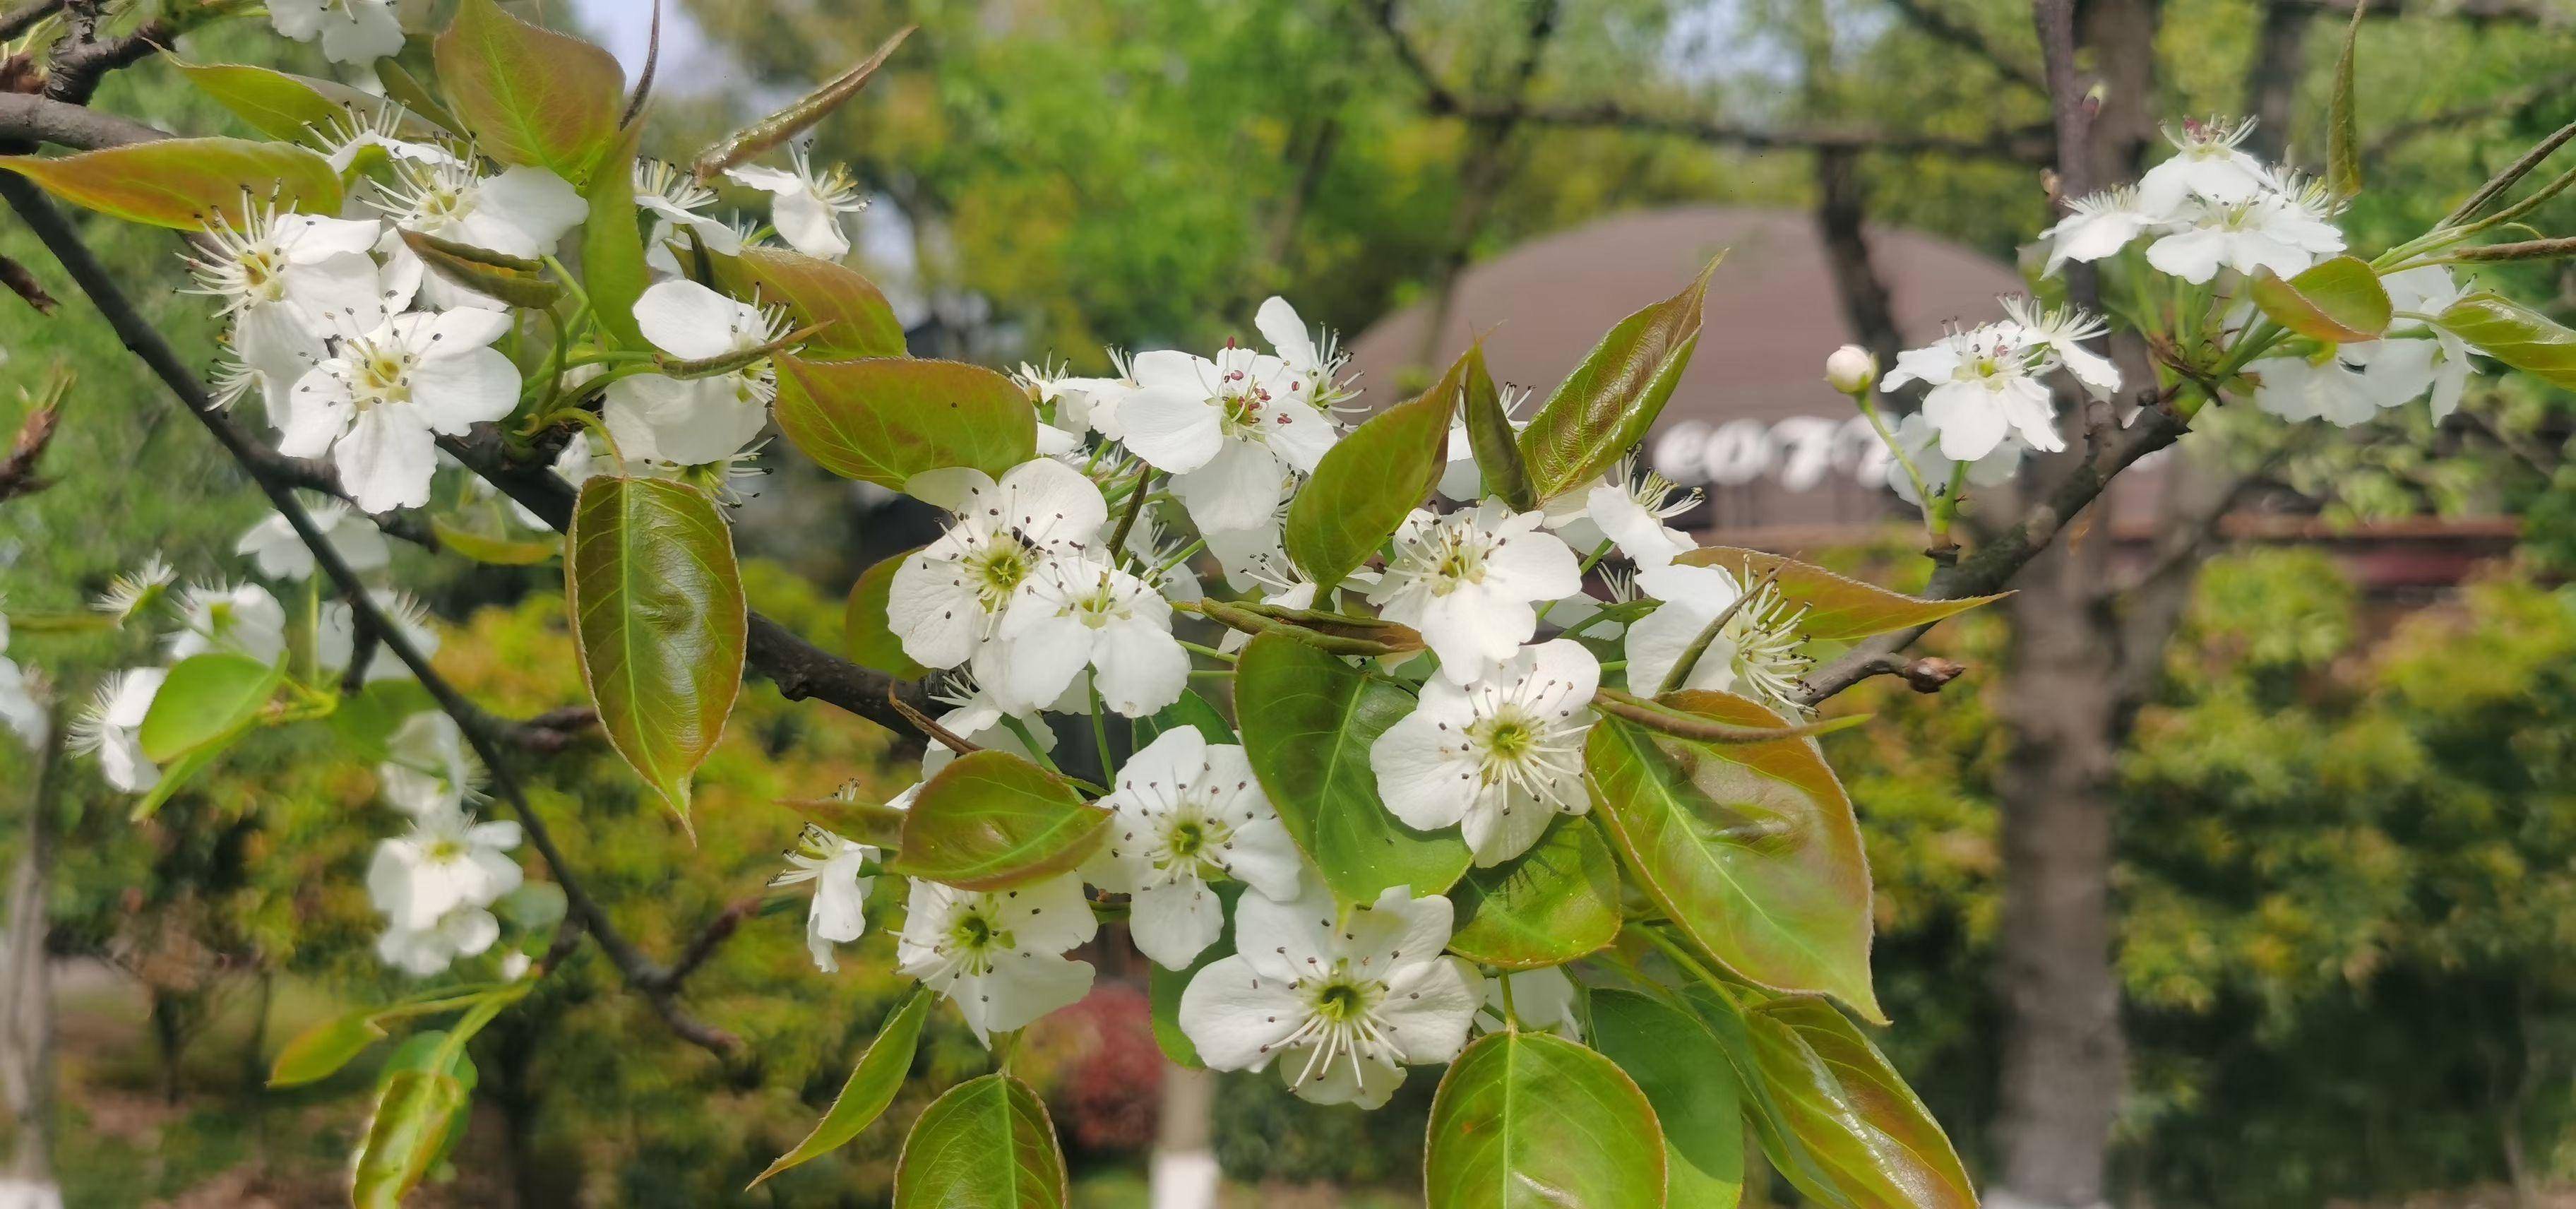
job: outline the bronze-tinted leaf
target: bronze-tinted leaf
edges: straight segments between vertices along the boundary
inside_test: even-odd
[[[1480,963],[1508,970],[1530,969],[1567,963],[1609,946],[1622,926],[1617,859],[1595,826],[1585,818],[1560,815],[1531,849],[1496,866],[1472,868],[1450,892],[1458,920],[1450,950]]]
[[[728,525],[712,500],[696,488],[673,481],[602,476],[583,483],[567,535],[566,591],[580,666],[609,742],[687,825],[691,775],[720,738],[739,691],[746,643],[747,610]]]
[[[2251,297],[2266,315],[2294,333],[2329,343],[2345,343],[2375,340],[2385,331],[2392,317],[2392,303],[2375,270],[2358,258],[2347,255],[2325,260],[2286,280],[2265,271],[2252,282]]]
[[[901,491],[913,477],[936,468],[969,467],[996,477],[1036,456],[1036,416],[1027,394],[1005,376],[985,368],[957,362],[880,357],[849,361],[822,361],[782,354],[773,360],[781,372],[774,415],[791,444],[832,473]]]
[[[587,181],[594,164],[612,147],[625,101],[623,72],[612,54],[588,42],[536,26],[507,14],[492,0],[461,0],[453,23],[432,43],[438,78],[481,151],[507,163],[545,167],[577,185]]]
[[[703,181],[727,168],[744,163],[813,126],[861,91],[880,67],[917,27],[907,25],[888,38],[866,59],[806,95],[729,136],[701,153],[694,162],[694,172]]]
[[[987,749],[960,756],[924,785],[904,821],[899,854],[888,864],[888,871],[972,890],[1003,889],[1073,870],[1105,839],[1109,812],[1087,804],[1067,782],[1012,753]]]
[[[1656,1114],[1636,1084],[1606,1057],[1551,1033],[1504,1032],[1489,1035],[1469,1046],[1448,1068],[1432,1104],[1424,1169],[1428,1209],[1486,1209],[1522,1204],[1650,1209],[1664,1205],[1666,1154]]]
[[[1479,355],[1471,349],[1426,393],[1371,417],[1325,452],[1309,482],[1292,497],[1283,536],[1288,554],[1323,591],[1332,588],[1388,540],[1437,482],[1446,464],[1447,439],[1471,358]]]
[[[737,255],[708,254],[717,282],[728,295],[757,304],[784,306],[800,327],[820,328],[808,339],[804,353],[817,360],[906,356],[905,330],[884,296],[867,277],[843,265],[778,248],[745,248]]]
[[[541,262],[499,255],[473,246],[450,241],[405,228],[398,228],[399,236],[429,270],[445,280],[516,307],[545,310],[564,294],[562,285],[549,275]]]
[[[918,680],[931,671],[904,653],[900,639],[891,633],[886,611],[894,576],[904,560],[918,551],[919,547],[884,558],[862,573],[851,589],[845,609],[844,646],[846,655],[862,666],[887,673],[900,680]]]
[[[2561,387],[2576,388],[2576,333],[2535,311],[2492,292],[2480,291],[2451,304],[2438,319],[2440,324],[2488,356]]]
[[[1713,260],[1699,278],[1677,295],[1628,316],[1610,330],[1544,404],[1517,439],[1535,495],[1543,502],[1586,485],[1606,472],[1644,438],[1677,385],[1700,336],[1705,291],[1718,263]]]
[[[327,161],[309,150],[285,144],[225,138],[165,139],[56,157],[0,156],[0,167],[23,175],[60,199],[128,221],[188,231],[206,231],[221,221],[241,225],[249,214],[267,207],[313,214],[337,214],[342,203],[342,183]]]
[[[1776,586],[1786,599],[1808,609],[1797,630],[1811,640],[1843,641],[1930,624],[2002,598],[1998,595],[1932,600],[1911,597],[1801,562],[1760,551],[1731,547],[1706,547],[1678,556],[1676,563],[1724,568],[1746,587],[1777,570]]]
[[[1974,1209],[1979,1199],[1952,1146],[1926,1107],[1858,1028],[1827,1003],[1811,998],[1766,996],[1743,989],[1737,1003],[1703,991],[1692,996],[1738,1070],[1747,1112],[1775,1169],[1817,1203],[1863,1209]]]

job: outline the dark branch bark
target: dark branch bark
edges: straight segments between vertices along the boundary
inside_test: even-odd
[[[363,626],[375,631],[379,643],[409,669],[445,712],[455,719],[470,745],[489,768],[503,796],[566,895],[567,905],[632,987],[645,995],[676,1034],[729,1057],[740,1042],[689,1017],[679,1006],[668,973],[620,933],[603,908],[589,894],[521,790],[488,716],[447,683],[406,635],[383,616],[364,584],[315,524],[295,494],[295,484],[267,473],[258,448],[233,427],[167,341],[138,313],[52,203],[24,178],[0,173],[0,194],[50,249],[130,350],[160,377],[181,404],[251,477],[300,537]]]
[[[0,503],[44,489],[50,482],[38,476],[38,466],[56,431],[60,413],[58,405],[48,405],[31,412],[25,419],[8,454],[0,459]]]
[[[0,41],[13,40],[25,33],[45,18],[61,9],[63,0],[33,0],[0,16]]]
[[[116,37],[98,37],[97,26],[101,18],[93,11],[96,5],[85,1],[67,5],[73,28],[54,48],[45,89],[47,98],[77,105],[85,104],[108,73],[139,62],[167,48],[176,33],[170,22],[161,18],[148,21],[127,34]]]
[[[135,120],[36,95],[0,92],[0,142],[18,143],[41,142],[82,150],[118,146],[172,137],[166,132]]]
[[[1876,357],[1880,366],[1892,366],[1902,347],[1902,336],[1893,317],[1891,291],[1876,268],[1865,230],[1866,204],[1855,152],[1845,149],[1820,151],[1815,159],[1818,190],[1816,220],[1841,309],[1856,338]]]

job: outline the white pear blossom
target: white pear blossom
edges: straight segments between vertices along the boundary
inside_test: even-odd
[[[380,267],[369,253],[382,234],[381,224],[277,211],[272,205],[247,205],[238,222],[220,213],[185,258],[199,293],[216,298],[233,323],[227,342],[239,365],[227,390],[232,398],[256,386],[274,409],[279,395],[327,353],[327,336],[376,327],[402,299],[388,297]]]
[[[171,634],[166,646],[167,656],[174,662],[207,652],[222,651],[244,655],[263,663],[274,663],[284,654],[286,642],[286,616],[283,607],[266,588],[250,583],[231,585],[218,583],[190,587],[181,596],[182,629]]]
[[[1231,346],[1212,360],[1172,350],[1138,354],[1131,369],[1139,388],[1118,403],[1118,423],[1125,446],[1154,467],[1172,474],[1171,488],[1203,533],[1256,528],[1273,516],[1287,495],[1292,475],[1310,473],[1338,437],[1330,420],[1309,401],[1314,380],[1291,369],[1282,359]]]
[[[2432,349],[2425,355],[2430,363],[2431,418],[2438,424],[2458,408],[2472,367],[2470,357],[2476,349],[2448,328],[2427,320],[2440,315],[2461,298],[2463,293],[2443,266],[2427,265],[2382,277],[2382,285],[2389,293],[2397,315],[2381,345],[2393,348],[2407,341],[2392,338],[2423,331],[2432,335]],[[2398,403],[2411,401],[2417,391],[2408,391]]]
[[[767,357],[725,373],[684,379],[653,373],[622,378],[607,385],[603,416],[621,451],[631,460],[694,466],[723,461],[751,445],[768,422],[770,403],[776,394],[775,371]],[[696,361],[745,356],[776,340],[785,330],[785,315],[733,300],[693,280],[673,279],[647,288],[634,306],[634,315],[645,338],[674,359]]]
[[[379,842],[365,878],[372,903],[399,929],[425,930],[459,907],[487,907],[522,883],[523,875],[518,863],[506,854],[522,841],[520,824],[507,820],[479,822],[462,810],[438,810],[416,817],[409,833]]]
[[[1375,902],[1339,915],[1329,894],[1318,884],[1293,904],[1247,894],[1238,903],[1235,922],[1238,953],[1213,962],[1192,979],[1182,996],[1178,1021],[1210,1069],[1263,1070],[1275,1063],[1294,1094],[1313,1102],[1381,1107],[1404,1080],[1407,1065],[1448,1062],[1462,1049],[1481,999],[1480,977],[1462,960],[1442,955],[1453,929],[1453,908],[1445,897],[1412,898],[1407,887],[1390,888]]]
[[[837,165],[818,174],[804,145],[791,145],[791,169],[780,169],[749,165],[728,169],[726,175],[738,184],[772,194],[772,225],[793,249],[802,254],[836,262],[849,253],[852,245],[842,223],[842,216],[865,208],[867,204],[845,168]]]
[[[1337,347],[1332,333],[1320,328],[1309,330],[1287,299],[1274,295],[1263,302],[1256,312],[1255,325],[1291,374],[1290,393],[1305,399],[1310,405],[1326,410],[1355,394],[1339,376],[1349,360]]]
[[[1623,461],[1610,479],[1591,488],[1583,497],[1583,515],[1617,550],[1641,568],[1661,565],[1697,546],[1689,536],[1664,524],[1665,520],[1696,508],[1704,498],[1700,490],[1684,490],[1652,470],[1636,476],[1633,457]]]
[[[2255,126],[2253,119],[2238,121],[2214,118],[2187,120],[2164,131],[2177,152],[2148,170],[2136,185],[2139,209],[2154,215],[2171,215],[2191,197],[2218,203],[2242,202],[2263,190],[2264,164],[2239,148]]]
[[[808,823],[795,846],[783,855],[791,867],[769,881],[772,888],[809,883],[814,887],[806,931],[808,949],[820,972],[837,973],[836,944],[859,940],[865,927],[864,907],[875,881],[863,868],[880,857],[879,849],[847,839],[819,826]]]
[[[1498,976],[1485,982],[1482,1010],[1474,1018],[1475,1032],[1486,1033],[1505,1031],[1514,1016],[1523,1028],[1550,1033],[1578,1042],[1583,1039],[1579,994],[1575,983],[1560,965]]]
[[[436,653],[441,638],[430,622],[426,607],[410,595],[374,587],[367,592],[370,600],[395,630],[408,639],[414,649],[425,656]],[[345,670],[355,653],[357,625],[354,611],[345,600],[333,600],[322,605],[317,646],[318,663],[325,671]],[[397,658],[381,653],[368,665],[363,678],[368,682],[405,678],[411,673]]]
[[[490,949],[500,936],[500,922],[486,907],[462,906],[449,911],[427,926],[416,929],[393,924],[378,938],[377,951],[380,960],[415,977],[430,977],[446,971],[456,960],[477,956]]]
[[[1006,703],[1037,706],[1062,695],[1085,665],[1094,669],[1096,688],[1110,709],[1129,718],[1146,716],[1178,700],[1187,683],[1190,657],[1171,632],[1171,606],[1152,584],[1104,562],[1065,558],[1041,563],[1019,584],[995,634],[997,641],[1008,645],[998,667],[982,674]]]
[[[684,273],[672,244],[688,244],[681,231],[693,232],[698,242],[712,253],[729,256],[738,254],[744,246],[741,234],[725,222],[702,212],[718,200],[714,190],[698,183],[690,173],[664,160],[641,158],[634,165],[633,176],[637,205],[654,216],[654,224],[646,243],[648,267],[675,277]]]
[[[2243,372],[2257,383],[2254,402],[2265,412],[2290,421],[2321,419],[2346,428],[2370,421],[2382,411],[2419,397],[2433,380],[2432,357],[2437,347],[2430,341],[2384,340],[2355,345],[2327,347],[2311,355],[2266,357],[2249,363]]]
[[[2093,262],[2114,255],[2141,236],[2170,220],[2170,209],[2148,210],[2136,186],[2123,186],[2068,201],[2068,214],[2041,234],[2049,249],[2042,275],[2054,276],[2066,261]]]
[[[1936,496],[1946,489],[1955,464],[1940,451],[1937,431],[1928,419],[1918,413],[1905,415],[1894,427],[1895,448],[1906,454]],[[2029,447],[2015,434],[2009,433],[1988,454],[1969,464],[1966,480],[1971,486],[1988,487],[2001,485],[2015,474]],[[1891,456],[1886,469],[1886,483],[1901,499],[1919,508],[1924,505],[1903,461]]]
[[[2083,343],[2108,333],[2109,321],[2075,307],[2046,308],[2027,296],[2009,296],[1999,300],[2008,317],[2003,326],[2016,327],[2024,338],[2047,353],[2096,399],[2106,399],[2119,389],[2121,378],[2118,368],[2109,358],[2085,348]]]
[[[1042,566],[1061,560],[1078,560],[1099,541],[1108,510],[1098,486],[1078,470],[1043,457],[1008,470],[998,483],[971,468],[938,472],[947,481],[939,493],[950,499],[954,520],[943,536],[899,565],[889,591],[888,624],[909,657],[931,668],[953,668],[965,663],[994,632],[1021,585]]]
[[[489,178],[480,175],[470,157],[448,163],[397,161],[394,180],[374,203],[396,227],[510,256],[533,259],[551,253],[564,234],[587,218],[587,203],[568,182],[545,168],[518,165]],[[392,278],[417,282],[423,298],[436,308],[472,307],[502,309],[497,301],[429,271],[396,232],[388,232],[378,246]]]
[[[2341,204],[2322,186],[2296,177],[2267,171],[2260,175],[2261,188],[2249,195],[2226,202],[2197,196],[2181,205],[2170,231],[2147,246],[2147,262],[2158,270],[2195,284],[2208,282],[2223,268],[2251,275],[2263,270],[2288,278],[2345,249],[2344,236],[2331,220]]]
[[[1022,704],[1016,709],[1006,709],[999,695],[983,687],[971,672],[963,669],[950,672],[929,686],[932,698],[950,707],[936,718],[941,726],[976,748],[1005,751],[1037,763],[1057,746],[1057,736],[1036,707]],[[921,760],[920,771],[924,781],[935,776],[957,757],[944,743],[929,743]]]
[[[138,731],[168,673],[165,667],[140,667],[114,673],[101,683],[89,702],[76,714],[70,726],[68,744],[72,751],[97,756],[104,778],[117,790],[130,793],[148,792],[159,782],[160,770],[142,751]]]
[[[1557,814],[1586,814],[1591,803],[1583,782],[1583,745],[1594,718],[1591,703],[1601,675],[1598,660],[1576,641],[1558,639],[1526,648],[1490,675],[1462,687],[1437,678],[1424,683],[1416,708],[1380,735],[1370,747],[1370,763],[1387,808],[1409,826],[1426,830],[1458,825],[1478,866],[1496,865],[1530,848]]]
[[[1242,746],[1210,743],[1192,726],[1165,731],[1121,766],[1115,791],[1098,803],[1114,812],[1106,842],[1084,867],[1085,880],[1106,891],[1131,894],[1130,930],[1137,946],[1151,960],[1169,969],[1184,970],[1223,932],[1223,908],[1209,883],[1228,876],[1275,900],[1297,899],[1301,856],[1257,780]]]
[[[1805,640],[1797,630],[1806,610],[1791,606],[1775,584],[1765,586],[1731,614],[1677,688],[1733,692],[1783,713],[1803,713],[1793,694],[1813,660],[1800,652]],[[1744,594],[1738,577],[1721,568],[1674,564],[1639,573],[1638,585],[1662,603],[1628,628],[1624,642],[1630,690],[1645,695],[1656,695],[1698,636]]]
[[[385,801],[408,816],[425,817],[444,811],[460,811],[479,798],[483,769],[454,720],[443,711],[429,710],[410,715],[386,740],[387,758],[377,765],[379,787]]]
[[[112,579],[109,588],[90,604],[90,608],[113,619],[119,626],[162,600],[176,577],[176,572],[163,556],[156,552],[146,556],[145,561],[132,571],[119,574]]]
[[[989,1046],[991,1033],[1013,1031],[1084,997],[1092,982],[1093,966],[1063,954],[1095,937],[1097,925],[1077,874],[1068,874],[1006,890],[967,891],[919,878],[911,882],[906,921],[898,940],[898,971],[955,1001],[975,1035]]]
[[[343,115],[329,124],[314,129],[314,138],[320,145],[325,159],[337,172],[348,173],[368,148],[378,149],[390,160],[436,165],[461,163],[456,153],[436,142],[404,138],[403,133],[409,114],[399,105],[386,100],[371,110],[361,111],[355,104],[345,107]]]
[[[1417,510],[1399,527],[1394,540],[1395,554],[1368,600],[1380,607],[1383,618],[1419,629],[1450,682],[1463,685],[1484,676],[1489,668],[1509,660],[1537,630],[1535,603],[1571,595],[1582,589],[1577,557],[1561,538],[1541,530],[1542,513],[1515,513],[1499,502],[1489,500],[1474,509],[1441,516]]]
[[[306,505],[313,525],[350,569],[361,574],[385,568],[390,560],[390,547],[381,530],[370,519],[334,499]],[[274,513],[245,532],[235,545],[235,553],[252,558],[260,573],[273,579],[300,581],[311,577],[317,567],[312,553],[283,514]]]
[[[1987,455],[2010,433],[2017,433],[2033,448],[2054,452],[2065,446],[2055,427],[2050,390],[2037,379],[2057,364],[2046,343],[2021,325],[2010,321],[1951,333],[1931,345],[1902,352],[1884,382],[1888,391],[1918,380],[1928,385],[1921,411],[1939,433],[1943,454],[1955,461],[1974,461]]]
[[[436,463],[435,435],[463,435],[475,423],[502,419],[517,406],[522,375],[508,357],[488,346],[512,327],[509,314],[465,306],[437,315],[419,313],[396,316],[369,333],[342,340],[336,355],[316,366],[292,389],[280,451],[295,458],[332,454],[342,482],[359,508],[373,513],[425,504]]]
[[[394,0],[270,0],[266,7],[273,27],[279,35],[302,43],[318,39],[324,55],[333,62],[365,64],[398,54],[406,41]]]

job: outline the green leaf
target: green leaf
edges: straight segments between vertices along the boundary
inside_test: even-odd
[[[372,117],[384,102],[344,85],[245,64],[189,64],[172,60],[175,66],[198,90],[261,133],[278,140],[301,142],[344,121],[353,107],[361,116]]]
[[[1471,869],[1450,893],[1459,922],[1449,948],[1474,961],[1512,971],[1562,964],[1600,950],[1614,941],[1622,924],[1616,856],[1592,824],[1579,817],[1559,816],[1531,849],[1499,865]]]
[[[1424,1167],[1427,1209],[1490,1209],[1546,1205],[1636,1209],[1665,1205],[1666,1158],[1656,1114],[1635,1082],[1602,1055],[1549,1033],[1502,1032],[1474,1042],[1453,1062],[1437,1090],[1431,1110]]]
[[[925,1020],[938,997],[917,986],[891,1015],[855,1065],[838,1096],[810,1134],[794,1148],[771,1163],[749,1186],[756,1187],[779,1173],[832,1151],[854,1139],[885,1111],[909,1075]]]
[[[1858,1209],[1974,1209],[1976,1193],[1947,1138],[1922,1102],[1860,1031],[1829,1004],[1810,998],[1771,998],[1746,1008],[1705,995],[1696,996],[1733,1060],[1744,1085],[1746,1107],[1773,1165],[1805,1194],[1821,1203]]]
[[[1330,589],[1386,542],[1437,482],[1445,466],[1448,434],[1473,349],[1425,394],[1373,416],[1326,450],[1308,483],[1293,496],[1285,523],[1284,537],[1287,553],[1323,591]]]
[[[1936,600],[1911,597],[1817,567],[1761,551],[1731,547],[1706,547],[1680,555],[1673,561],[1687,565],[1720,567],[1733,573],[1744,588],[1777,569],[1775,585],[1785,599],[1807,609],[1797,631],[1815,641],[1843,641],[1930,624],[2002,598],[2004,594]]]
[[[388,1034],[376,1022],[374,1009],[334,1016],[310,1028],[287,1043],[275,1057],[267,1086],[273,1089],[304,1085],[329,1077]]]
[[[1194,727],[1211,744],[1240,745],[1240,739],[1222,712],[1211,702],[1194,690],[1185,690],[1180,699],[1156,713],[1133,721],[1132,744],[1140,750],[1164,732],[1185,727]]]
[[[0,156],[0,167],[26,176],[55,197],[127,221],[187,231],[204,231],[221,221],[244,223],[246,210],[274,204],[278,209],[325,215],[337,214],[342,204],[342,183],[327,161],[310,151],[286,144],[226,138],[191,138],[162,140],[57,157]]]
[[[161,766],[159,779],[130,812],[129,819],[138,822],[149,817],[191,783],[197,775],[213,764],[245,732],[237,731],[216,742],[193,750],[176,760]]]
[[[1866,857],[1850,801],[1810,739],[1707,746],[1660,738],[1626,720],[1607,716],[1595,724],[1586,747],[1595,805],[1636,883],[1700,947],[1741,978],[1772,989],[1834,995],[1875,1021],[1884,1021],[1870,979],[1871,891]],[[1665,698],[1672,707],[1734,725],[1777,726],[1781,720],[1753,702],[1721,693],[1683,692]]]
[[[366,685],[357,693],[343,696],[327,720],[333,736],[356,763],[374,763],[387,759],[389,738],[412,715],[438,709],[436,702],[417,680],[406,678],[375,681]]]
[[[1695,282],[1675,296],[1634,313],[1610,329],[1543,406],[1517,440],[1535,494],[1542,502],[1586,486],[1610,469],[1645,436],[1675,388],[1699,340],[1705,291],[1718,263],[1714,259]]]
[[[2541,314],[2494,293],[2480,290],[2454,303],[2441,314],[2439,324],[2490,357],[2561,387],[2576,388],[2576,333]]]
[[[411,42],[399,57],[378,60],[374,68],[387,96],[413,114],[450,135],[461,138],[467,134],[465,123],[435,97],[414,73],[414,67],[427,68],[432,67],[419,42]]]
[[[742,301],[785,307],[798,327],[821,327],[805,343],[805,354],[816,359],[903,357],[908,353],[903,326],[885,298],[867,277],[845,266],[783,249],[746,248],[738,255],[709,254],[719,288]]]
[[[472,530],[439,518],[432,518],[432,529],[442,547],[475,562],[488,565],[517,566],[533,565],[544,562],[560,554],[564,547],[560,536],[524,539],[496,536]]]
[[[900,680],[916,680],[928,675],[930,670],[907,656],[898,637],[891,633],[887,613],[892,582],[903,561],[919,551],[917,547],[879,561],[864,572],[852,586],[845,609],[844,643],[846,656],[862,666],[886,673]]]
[[[1004,376],[985,368],[957,362],[880,357],[848,361],[812,361],[782,353],[773,362],[781,369],[775,415],[789,442],[832,473],[901,491],[916,474],[948,467],[972,467],[996,478],[1036,456],[1036,415],[1026,393]]]
[[[427,268],[445,280],[517,307],[540,310],[550,308],[564,293],[563,286],[547,272],[542,262],[502,254],[399,227],[398,235]]]
[[[1745,1133],[1739,1084],[1726,1053],[1710,1030],[1692,1015],[1635,992],[1599,988],[1590,994],[1594,1046],[1632,1078],[1650,1103],[1663,1132],[1667,1164],[1666,1203],[1674,1209],[1733,1209],[1741,1199]]]
[[[1412,710],[1415,698],[1407,691],[1281,632],[1256,635],[1241,653],[1235,680],[1236,712],[1248,758],[1284,824],[1338,901],[1346,905],[1371,904],[1388,887],[1409,885],[1416,896],[1444,893],[1469,868],[1470,853],[1457,831],[1421,832],[1407,827],[1387,810],[1378,793],[1368,751],[1378,736]]]
[[[613,146],[624,104],[624,73],[612,55],[592,44],[524,22],[504,12],[493,0],[461,0],[453,23],[432,42],[436,72],[462,121],[482,152],[507,163],[545,167],[577,185],[589,180],[592,167]]]
[[[188,657],[172,667],[147,712],[137,734],[145,756],[156,763],[166,763],[201,748],[226,742],[250,726],[284,680],[281,667],[231,652],[212,652]]]
[[[672,481],[601,476],[582,484],[567,535],[566,592],[580,667],[609,742],[688,827],[691,775],[721,736],[740,689],[746,639],[746,605],[728,526],[712,500],[694,487]]]
[[[888,871],[972,890],[990,890],[1020,885],[1074,869],[1105,839],[1109,812],[1086,804],[1067,782],[1012,753],[986,749],[960,756],[926,784],[904,820],[899,855],[888,864]]]
[[[2356,120],[2355,87],[2357,42],[2367,8],[2367,0],[2357,0],[2336,62],[2330,96],[2327,184],[2336,197],[2349,199],[2361,191],[2363,180]]]
[[[603,152],[584,191],[589,213],[583,229],[582,276],[597,322],[623,346],[635,350],[650,349],[633,311],[650,280],[634,185],[633,167],[644,128],[640,122],[617,134]]]
[[[924,1109],[905,1141],[895,1172],[894,1209],[1061,1209],[1069,1202],[1068,1176],[1053,1126],[1041,1100],[1029,1087],[1006,1073],[993,1073],[957,1084]]]
[[[886,40],[865,60],[792,103],[730,135],[700,154],[692,166],[700,180],[712,179],[719,172],[748,161],[816,124],[862,90],[879,68],[916,29],[908,24]]]
[[[2256,277],[2251,288],[2252,298],[2266,315],[2294,333],[2332,344],[2376,340],[2386,329],[2392,317],[2392,303],[2375,270],[2356,257],[2345,255],[2326,260],[2286,280],[2265,271]]]
[[[551,928],[565,918],[568,910],[568,895],[561,885],[553,882],[526,881],[493,902],[493,911],[523,933],[536,933]]]
[[[381,1091],[356,1158],[351,1203],[359,1209],[394,1209],[418,1185],[445,1146],[451,1118],[467,1106],[467,1090],[459,1079],[442,1071],[406,1070],[394,1072]]]
[[[1539,502],[1514,429],[1485,363],[1479,342],[1471,347],[1462,405],[1471,451],[1479,469],[1482,496],[1503,500],[1512,510],[1525,512],[1537,508]]]

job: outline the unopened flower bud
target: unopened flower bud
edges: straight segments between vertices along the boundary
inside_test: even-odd
[[[1845,344],[1828,356],[1825,368],[1826,381],[1836,390],[1847,395],[1857,395],[1867,390],[1877,378],[1878,366],[1875,357],[1867,350],[1857,345]]]

